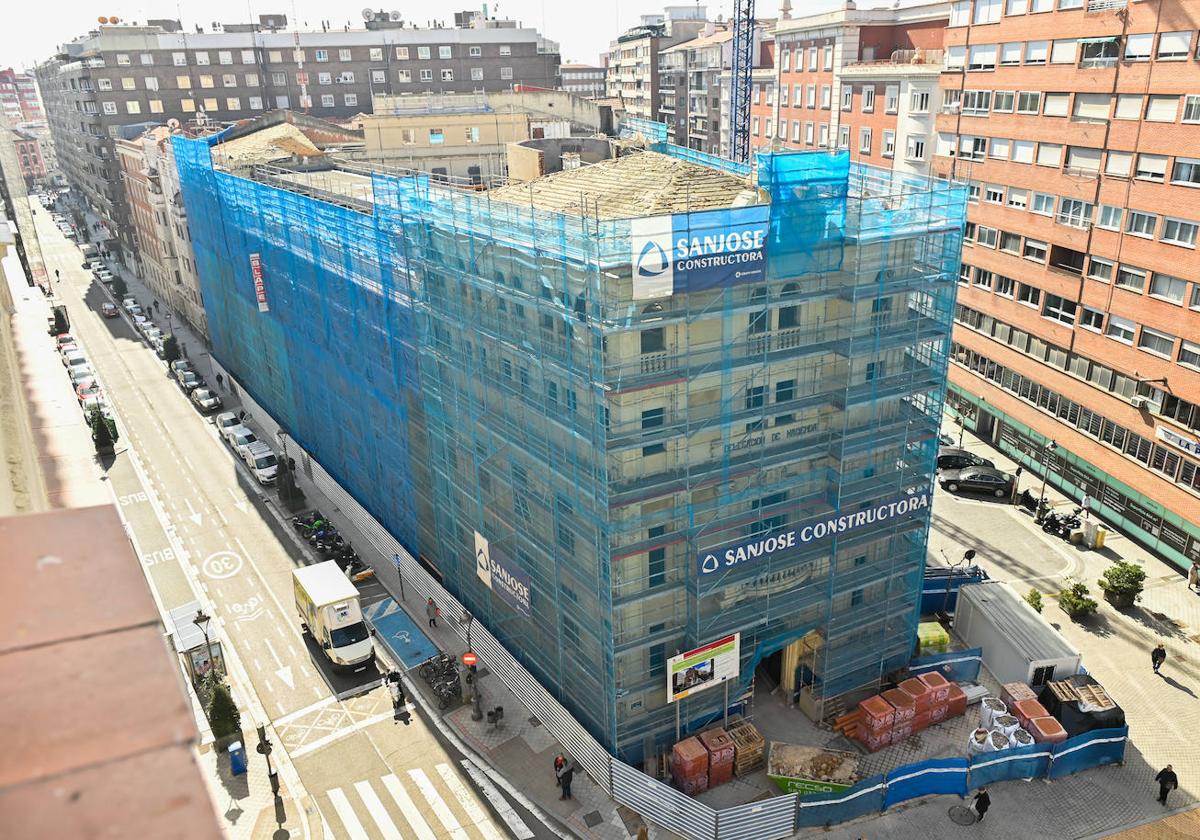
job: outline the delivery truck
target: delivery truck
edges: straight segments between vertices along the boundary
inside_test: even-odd
[[[294,569],[293,576],[295,603],[304,631],[309,632],[334,667],[339,670],[360,671],[370,667],[374,654],[370,636],[362,615],[359,592],[334,560]]]

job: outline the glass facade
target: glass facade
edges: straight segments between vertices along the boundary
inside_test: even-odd
[[[846,154],[791,152],[760,155],[746,186],[768,210],[765,275],[649,300],[635,293],[630,220],[543,211],[410,175],[332,172],[304,179],[262,167],[229,172],[214,164],[207,141],[175,140],[216,357],[299,442],[405,545],[439,571],[444,583],[599,740],[628,762],[674,741],[676,709],[665,700],[667,659],[731,633],[741,633],[741,675],[731,699],[748,687],[757,664],[804,637],[814,642],[797,672],[813,695],[828,698],[868,684],[907,662],[914,638],[928,524],[928,504],[943,400],[966,196],[963,187],[851,165]],[[689,695],[678,711],[686,729],[722,713],[720,690]],[[651,145],[661,153],[742,176],[735,165],[665,144],[663,133]],[[490,587],[474,562],[481,537],[491,554]],[[266,310],[258,302],[248,260],[260,257]],[[700,214],[675,214],[675,224],[699,225]],[[740,546],[748,560],[726,565]]]

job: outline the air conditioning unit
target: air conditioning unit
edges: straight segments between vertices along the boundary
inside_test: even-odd
[[[1140,396],[1136,396],[1131,399],[1131,405],[1138,410],[1148,410],[1150,403],[1148,399]]]

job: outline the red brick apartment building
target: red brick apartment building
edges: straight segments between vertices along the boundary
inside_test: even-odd
[[[1200,265],[1196,253],[1200,217],[1200,2],[1173,0],[967,0],[951,3],[932,168],[935,174],[969,180],[971,192],[948,401],[972,428],[1039,475],[1047,463],[1051,481],[1075,497],[1084,496],[1121,529],[1181,566],[1200,557]]]
[[[844,9],[800,18],[780,20],[774,30],[773,63],[769,80],[756,75],[752,101],[751,146],[756,147],[775,142],[793,148],[848,148],[853,159],[913,174],[927,174],[932,151],[943,41],[951,4],[941,2],[898,9]]]

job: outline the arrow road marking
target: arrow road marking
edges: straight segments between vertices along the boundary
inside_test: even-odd
[[[202,521],[202,515],[195,510],[189,499],[185,497],[184,501],[189,511],[189,517],[198,527]]]
[[[235,507],[243,514],[247,513],[249,509],[247,503],[236,495],[232,488],[226,487],[227,491],[233,499]]]
[[[294,690],[295,686],[292,674],[292,670],[290,666],[285,666],[268,638],[264,636],[262,640],[266,645],[278,668],[275,672],[276,676],[288,686],[288,688]]]

